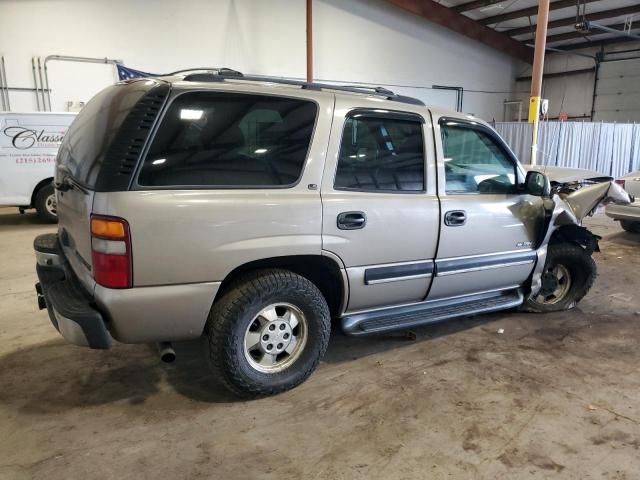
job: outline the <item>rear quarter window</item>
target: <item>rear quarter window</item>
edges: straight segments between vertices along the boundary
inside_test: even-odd
[[[311,140],[317,114],[317,105],[310,101],[262,95],[213,92],[192,92],[179,95],[169,106],[147,154],[139,175],[138,184],[144,187],[176,187],[183,186],[206,187],[282,187],[294,185],[301,175]]]

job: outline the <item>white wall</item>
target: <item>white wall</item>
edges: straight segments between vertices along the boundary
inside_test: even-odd
[[[172,0],[143,1],[137,0],[0,0],[0,55],[5,55],[9,86],[33,87],[31,57],[54,54],[122,59],[127,66],[148,72],[161,73],[193,66],[227,66],[248,73],[302,78],[305,74],[305,0],[194,0],[179,2]],[[390,86],[395,91],[420,97],[427,103],[455,108],[455,93],[429,90],[433,83],[465,87],[464,110],[486,119],[502,119],[503,101],[511,97],[512,82],[520,63],[505,55],[399,9],[382,0],[314,0],[315,79]],[[51,62],[49,69],[53,110],[64,110],[67,101],[83,101],[115,79],[112,66]],[[34,111],[36,107],[34,94],[13,92],[11,96],[12,111]]]

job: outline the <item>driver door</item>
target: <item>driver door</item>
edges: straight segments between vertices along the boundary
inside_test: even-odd
[[[524,193],[518,186],[524,182],[524,173],[511,152],[494,131],[478,122],[440,117],[434,119],[439,163],[439,195],[441,203],[441,233],[436,260],[436,274],[428,299],[435,300],[484,292],[517,288],[525,282],[536,263],[535,242],[543,221],[541,199]]]

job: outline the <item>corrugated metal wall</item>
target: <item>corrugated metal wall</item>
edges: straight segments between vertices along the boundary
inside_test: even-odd
[[[640,124],[627,124],[580,122],[542,122],[540,126],[538,164],[588,169],[616,177],[632,171],[640,170]],[[530,163],[532,128],[531,124],[524,122],[505,122],[496,124],[495,128],[523,163]]]

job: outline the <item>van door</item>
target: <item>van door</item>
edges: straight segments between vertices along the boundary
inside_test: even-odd
[[[372,109],[353,108],[345,100],[337,97],[329,150],[338,154],[327,156],[321,192],[323,207],[322,249],[340,257],[346,267],[350,292],[347,311],[351,312],[423,301],[431,282],[437,243],[439,207],[435,182],[435,166],[425,160],[434,158],[432,128],[419,112],[382,110],[372,101]]]
[[[511,152],[494,131],[478,122],[445,118],[434,118],[439,162],[439,191],[442,211],[441,236],[437,254],[436,269],[437,273],[428,300],[434,300],[483,292],[516,288],[524,283],[533,269],[536,259],[535,242],[543,222],[542,199],[520,192],[518,185],[524,183],[524,173]]]

